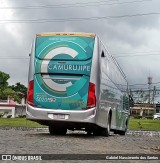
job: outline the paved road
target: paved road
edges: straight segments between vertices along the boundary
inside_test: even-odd
[[[80,132],[71,132],[64,136],[50,136],[47,132],[43,131],[39,131],[32,130],[28,131],[14,130],[15,129],[6,130],[0,129],[0,153],[3,154],[49,154],[47,153],[54,154],[107,154],[140,154],[138,153],[147,154],[160,154],[160,137],[144,136],[134,136],[130,135],[126,136],[112,135],[110,137],[90,136],[84,133]],[[72,161],[68,161],[71,162],[91,162],[91,161]],[[55,161],[58,162],[66,162],[64,161]],[[125,161],[128,162],[136,162],[134,161]],[[151,161],[156,163],[158,161]],[[92,161],[93,163],[98,161]],[[105,160],[100,162],[106,162]],[[116,161],[111,161],[114,162]]]

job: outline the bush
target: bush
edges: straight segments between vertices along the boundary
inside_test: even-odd
[[[141,119],[143,117],[139,115],[135,115],[137,116],[132,116],[136,119]]]
[[[135,119],[153,119],[153,116],[149,115],[148,117],[147,115],[142,117],[143,116],[137,115],[133,115],[131,116]]]
[[[2,118],[4,114],[2,113],[0,113],[0,118]]]
[[[26,115],[18,115],[18,118],[26,118]]]
[[[13,116],[11,115],[7,115],[7,118],[11,118]]]
[[[146,119],[153,119],[153,116],[145,116]]]
[[[6,114],[6,118],[9,112],[5,111],[6,112],[1,112],[0,114],[0,118],[3,118]]]

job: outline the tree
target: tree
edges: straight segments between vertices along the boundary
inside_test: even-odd
[[[24,85],[19,82],[17,83],[16,84],[11,86],[11,87],[17,94],[20,98],[26,97],[27,95],[27,89]]]
[[[6,98],[14,93],[12,89],[8,87],[8,82],[6,81],[10,78],[9,74],[7,74],[3,72],[0,71],[0,99],[6,99]]]
[[[3,72],[0,71],[0,89],[5,88],[8,86],[8,82],[6,81],[10,78],[9,74],[7,74]]]
[[[9,97],[13,98],[13,99],[19,103],[21,102],[22,95],[25,91],[25,86],[24,86],[19,83],[19,84],[15,86],[15,90],[13,85],[13,88],[11,85],[10,87],[7,81],[10,77],[9,74],[3,73],[5,72],[0,71],[0,99],[4,100],[8,98]],[[22,94],[20,96],[16,91],[16,89],[20,90],[21,92],[22,90]],[[21,89],[18,89],[20,87]]]

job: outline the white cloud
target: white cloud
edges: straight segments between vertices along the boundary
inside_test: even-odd
[[[86,32],[97,33],[106,45],[111,53],[121,53],[125,55],[128,53],[145,52],[150,51],[160,51],[159,41],[160,43],[160,15],[151,15],[153,16],[148,16],[125,18],[103,20],[67,22],[36,23],[30,24],[21,24],[17,23],[13,24],[1,24],[0,27],[1,37],[0,44],[1,56],[20,56],[27,57],[31,46],[32,41],[36,33],[60,31],[71,31]],[[62,18],[90,17],[114,15],[118,15],[142,13],[157,12],[159,11],[160,1],[146,1],[148,2],[120,5],[106,6],[108,5],[101,6],[97,6],[69,8],[47,9],[23,9],[19,10],[15,9],[10,9],[6,10],[0,9],[0,19],[7,20],[15,19],[15,20],[51,18],[55,19]],[[160,77],[157,71],[159,70],[159,62],[160,56],[131,57],[117,58],[118,61],[125,73],[130,83],[146,83],[147,77],[149,74],[153,77],[153,81],[160,81]],[[19,81],[27,85],[28,60],[4,60],[0,59],[0,70],[7,72],[11,75],[10,83],[13,84]],[[72,1],[68,2],[64,1],[57,1],[53,3],[53,1],[47,0],[45,2],[37,0],[33,1],[30,0],[26,1],[11,1],[1,0],[1,7],[6,6],[26,6],[51,4],[54,5],[62,3],[77,3]],[[132,53],[127,55],[133,55]]]

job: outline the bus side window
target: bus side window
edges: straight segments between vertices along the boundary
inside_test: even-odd
[[[123,97],[123,108],[124,110],[128,110],[129,108],[129,99],[125,94]]]

